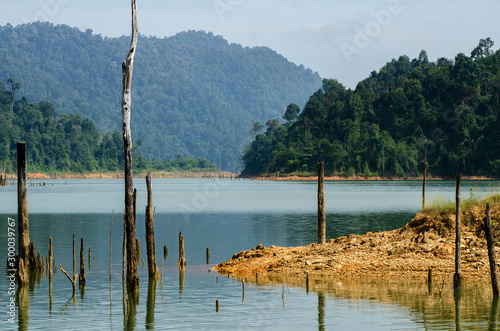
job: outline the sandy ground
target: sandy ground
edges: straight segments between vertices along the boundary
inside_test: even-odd
[[[417,214],[414,219],[402,228],[396,230],[362,235],[353,235],[332,239],[325,244],[312,244],[300,247],[266,247],[259,245],[253,249],[236,254],[228,261],[216,265],[214,269],[221,273],[243,278],[258,277],[284,278],[288,279],[308,277],[320,278],[397,279],[403,280],[428,278],[428,269],[432,270],[433,277],[439,279],[452,278],[454,273],[455,215],[440,215],[436,217],[421,214]],[[478,207],[474,207],[464,214],[462,227],[461,272],[464,279],[490,279],[490,272],[486,242],[482,223],[485,212]],[[492,206],[492,221],[494,225],[494,235],[497,242],[500,237],[500,227],[498,223],[500,211],[500,203]],[[497,246],[496,252],[500,251]]]

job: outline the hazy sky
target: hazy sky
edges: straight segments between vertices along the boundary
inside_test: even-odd
[[[439,57],[453,58],[459,51],[468,54],[477,45],[480,38],[491,37],[500,47],[500,29],[497,16],[500,11],[500,0],[450,0],[446,1],[414,0],[307,0],[138,0],[140,33],[160,37],[170,36],[189,29],[210,31],[232,42],[248,46],[268,46],[291,61],[316,71],[324,78],[335,78],[345,85],[354,88],[357,82],[367,77],[371,71],[380,69],[385,63],[404,54],[414,59],[424,48],[432,62]],[[40,20],[77,27],[83,30],[90,28],[96,33],[111,37],[130,34],[130,1],[124,0],[0,0],[0,25],[9,23],[13,25]]]

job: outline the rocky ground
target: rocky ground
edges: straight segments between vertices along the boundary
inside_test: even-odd
[[[221,273],[243,278],[254,277],[270,277],[289,278],[306,277],[319,278],[332,277],[375,279],[411,279],[426,278],[431,268],[433,277],[439,279],[452,278],[454,273],[455,216],[443,214],[418,214],[404,227],[396,230],[362,235],[353,235],[332,239],[325,244],[312,244],[301,247],[266,247],[259,245],[253,249],[236,254],[228,261],[216,265],[214,269]],[[483,227],[484,203],[483,207],[472,206],[462,214],[462,233],[461,260],[462,276],[467,280],[489,279],[490,272],[486,242]],[[492,203],[492,219],[495,241],[500,241],[500,203]],[[500,249],[496,247],[497,254]]]

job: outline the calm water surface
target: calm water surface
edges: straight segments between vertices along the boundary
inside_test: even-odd
[[[43,255],[47,254],[48,237],[53,237],[55,262],[71,273],[72,269],[72,234],[76,236],[79,250],[79,238],[84,238],[86,258],[88,246],[92,247],[91,271],[86,260],[86,287],[72,298],[71,284],[64,274],[57,271],[52,282],[52,292],[45,276],[19,293],[15,324],[8,323],[9,284],[6,277],[0,278],[0,298],[1,306],[0,329],[44,330],[48,329],[111,330],[131,329],[282,330],[341,329],[345,330],[430,329],[434,330],[463,329],[496,329],[498,305],[491,301],[491,292],[487,284],[470,284],[460,302],[453,300],[452,289],[445,286],[440,297],[438,288],[430,289],[424,284],[395,284],[391,283],[367,284],[338,282],[314,285],[308,291],[300,284],[270,284],[246,284],[243,298],[241,282],[209,271],[214,264],[227,260],[235,253],[261,244],[287,246],[306,245],[317,240],[316,182],[267,182],[202,179],[153,179],[157,260],[161,268],[162,245],[168,245],[170,255],[163,262],[163,278],[156,285],[147,283],[147,266],[140,270],[140,302],[127,313],[123,295],[121,268],[121,251],[123,232],[123,180],[46,180],[46,186],[29,186],[30,238]],[[327,238],[399,228],[408,222],[421,207],[421,182],[329,182],[325,183],[327,218]],[[17,187],[2,187],[0,191],[0,216],[3,226],[0,237],[0,256],[7,257],[7,217],[17,219]],[[144,233],[144,210],[146,203],[145,180],[135,179],[138,192],[137,236],[141,241],[141,259],[146,257]],[[500,182],[463,182],[463,197],[500,192]],[[430,182],[427,189],[429,200],[438,195],[450,200],[454,194],[454,182]],[[177,269],[179,230],[184,234],[188,267],[183,275]],[[109,251],[110,227],[112,218],[112,279],[109,281]],[[212,264],[206,265],[205,251],[209,246]],[[220,304],[219,312],[214,311],[216,299]]]

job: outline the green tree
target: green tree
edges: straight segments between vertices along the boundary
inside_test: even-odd
[[[300,107],[297,105],[293,103],[292,103],[287,106],[287,108],[285,114],[284,113],[283,118],[289,125],[292,123],[297,119],[300,112]]]

